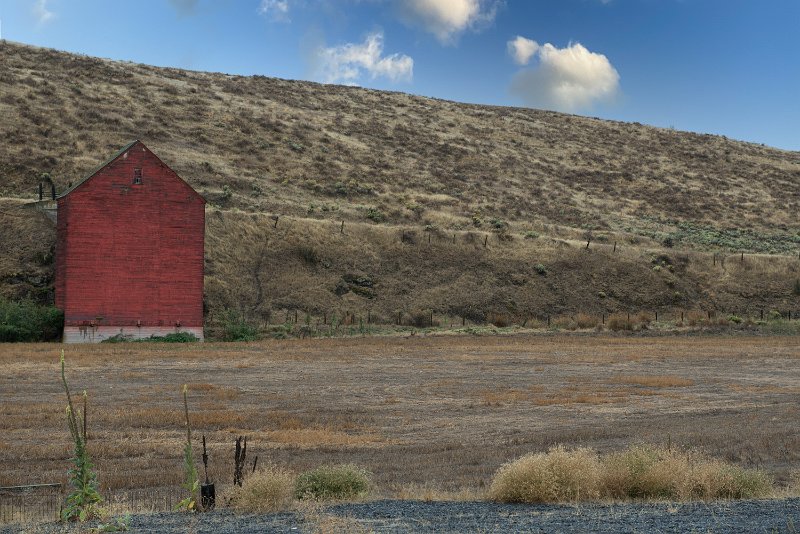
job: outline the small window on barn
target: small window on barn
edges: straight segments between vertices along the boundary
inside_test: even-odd
[[[142,169],[140,168],[135,168],[134,171],[134,175],[133,184],[140,185],[142,184]]]

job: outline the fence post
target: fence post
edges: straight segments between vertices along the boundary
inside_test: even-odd
[[[486,248],[488,243],[488,235],[486,235],[484,241],[484,248]]]
[[[617,241],[615,241],[613,247],[613,252],[616,252],[617,246]]]
[[[547,326],[550,327],[551,323],[551,318],[549,314],[547,317]]]
[[[400,310],[398,313],[397,323],[398,325],[402,325],[401,320],[402,313]]]
[[[341,224],[340,233],[343,234],[344,232],[344,224],[345,224],[343,220],[342,219]]]

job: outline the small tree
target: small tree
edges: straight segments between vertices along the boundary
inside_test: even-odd
[[[82,431],[79,422],[81,414],[74,409],[65,375],[65,364],[64,351],[61,350],[61,375],[67,398],[66,416],[71,436],[74,443],[73,467],[69,472],[70,483],[74,490],[68,495],[62,514],[62,520],[69,521],[85,521],[100,516],[99,504],[103,501],[98,489],[97,475],[86,449],[86,431],[85,410],[83,416],[83,426]],[[86,392],[84,391],[84,399],[86,399]]]

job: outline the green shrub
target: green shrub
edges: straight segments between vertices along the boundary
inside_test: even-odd
[[[369,473],[361,468],[351,464],[334,466],[324,466],[302,474],[297,479],[295,487],[295,495],[298,499],[325,500],[338,500],[360,498],[365,497],[369,490]]]
[[[52,306],[42,306],[28,300],[16,302],[0,298],[0,342],[19,342],[48,341],[58,339],[63,329],[63,312]]]
[[[727,320],[732,323],[737,324],[739,324],[743,322],[742,318],[734,314],[732,314],[728,316]]]
[[[546,276],[548,273],[547,267],[540,263],[539,263],[534,266],[534,269],[537,273],[538,274],[542,276]]]
[[[101,341],[101,343],[113,343],[136,342],[149,342],[172,343],[178,343],[197,342],[200,340],[195,335],[189,332],[176,332],[160,336],[153,335],[148,338],[134,339],[132,335],[117,334]]]
[[[258,339],[258,332],[257,328],[248,322],[243,315],[235,310],[229,309],[224,309],[220,314],[218,319],[221,332],[220,338],[224,341],[228,341],[232,342],[241,341],[253,341]]]
[[[540,236],[540,234],[536,232],[532,231],[526,231],[524,235],[525,240],[526,239],[538,239]]]
[[[372,220],[373,222],[380,223],[385,221],[386,217],[380,209],[375,207],[369,207],[366,214],[366,218]]]

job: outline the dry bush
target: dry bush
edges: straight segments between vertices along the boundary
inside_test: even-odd
[[[702,312],[696,311],[691,311],[686,314],[686,323],[690,326],[698,326],[708,324],[707,314]]]
[[[619,499],[665,499],[683,501],[693,500],[758,498],[773,495],[773,479],[762,471],[744,469],[707,456],[696,450],[676,450],[647,446],[635,446],[623,451],[600,457],[592,450],[585,448],[569,450],[559,445],[545,453],[530,454],[502,466],[496,473],[489,490],[489,498],[494,501],[524,503],[551,502],[572,502],[580,500]]]
[[[772,478],[760,471],[744,469],[707,456],[696,450],[669,449],[647,446],[634,446],[625,451],[610,454],[603,459],[603,477],[602,486],[607,497],[620,499],[633,498],[684,500],[730,498],[756,498],[768,496],[773,492]]]
[[[552,320],[551,325],[558,329],[571,330],[569,331],[576,330],[578,327],[577,323],[569,316],[559,316]]]
[[[263,513],[283,511],[289,508],[292,502],[295,486],[295,476],[286,469],[271,464],[263,467],[245,479],[241,488],[232,488],[229,504],[238,512],[247,513]]]
[[[597,499],[601,496],[599,483],[601,478],[601,465],[595,452],[586,448],[582,448],[569,451],[562,446],[549,449],[548,453],[533,453],[501,466],[493,478],[488,494],[490,499],[494,501],[516,503],[555,502],[568,502]]]
[[[584,313],[578,313],[575,317],[575,321],[578,327],[582,329],[593,328],[597,327],[600,322],[601,322],[596,316],[592,316]]]
[[[617,313],[609,316],[607,323],[609,329],[616,331],[628,330],[632,330],[633,326],[633,322],[629,320],[627,314],[621,313]]]

